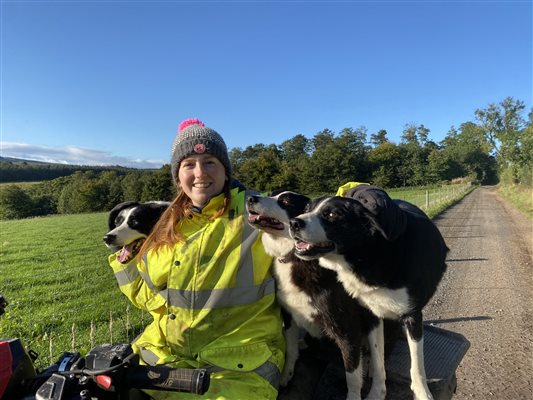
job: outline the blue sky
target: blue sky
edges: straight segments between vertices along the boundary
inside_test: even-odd
[[[532,106],[533,42],[531,1],[147,1],[1,1],[1,152],[3,156],[82,164],[117,164],[135,167],[157,167],[170,160],[170,149],[179,121],[196,116],[223,135],[229,148],[250,146],[257,143],[278,144],[300,133],[310,138],[325,128],[338,132],[345,127],[366,127],[369,135],[384,128],[390,140],[399,143],[405,124],[423,124],[430,129],[429,139],[439,142],[452,127],[474,119],[474,111],[510,96],[525,102],[528,113]]]

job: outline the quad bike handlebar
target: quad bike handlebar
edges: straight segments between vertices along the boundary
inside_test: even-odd
[[[144,366],[138,364],[139,356],[133,353],[130,344],[122,344],[114,345],[106,344],[94,348],[83,358],[77,353],[65,353],[56,364],[43,373],[46,380],[36,391],[36,400],[88,399],[128,399],[130,389],[148,389],[203,394],[207,391],[210,381],[208,372],[204,369],[171,368],[163,366]]]
[[[33,363],[37,354],[26,352],[19,339],[0,339],[0,400],[109,400],[126,400],[130,398],[130,391],[134,389],[145,389],[203,394],[208,390],[210,382],[209,372],[205,369],[172,368],[165,366],[151,366],[139,365],[139,356],[133,353],[130,344],[106,344],[97,346],[90,350],[84,358],[78,353],[65,352],[56,363],[37,374]],[[0,294],[0,316],[7,303]]]

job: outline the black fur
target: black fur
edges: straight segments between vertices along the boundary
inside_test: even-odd
[[[350,197],[324,197],[310,201],[305,214],[291,220],[291,234],[296,242],[296,255],[308,260],[319,260],[321,266],[339,273],[339,278],[348,292],[378,316],[397,320],[401,322],[414,342],[409,344],[420,354],[418,344],[423,337],[422,310],[433,295],[446,269],[445,261],[448,249],[437,227],[419,208],[405,201],[391,199],[382,189],[368,185],[362,185],[347,193]],[[413,389],[419,398],[431,398],[424,379],[423,365],[415,374]]]
[[[337,273],[319,266],[318,260],[302,260],[295,255],[293,243],[288,234],[289,220],[303,212],[309,201],[307,197],[290,192],[282,192],[273,197],[253,196],[248,199],[247,205],[250,223],[258,229],[263,230],[263,241],[266,251],[277,257],[274,263],[274,273],[278,286],[278,299],[283,308],[291,315],[293,320],[284,322],[287,330],[296,322],[314,336],[325,335],[335,342],[342,355],[345,371],[351,373],[359,367],[362,341],[380,322],[378,318],[361,305],[346,292],[337,277]],[[287,335],[288,351],[294,350],[295,343]],[[309,312],[303,311],[300,307],[302,302],[308,304]],[[290,247],[283,247],[283,242],[288,242]],[[361,390],[352,384],[352,390]],[[292,367],[291,362],[287,361],[288,368]]]
[[[379,221],[382,217],[381,210],[371,214],[359,201],[349,198],[338,197],[328,200],[327,205],[321,209],[322,216],[321,223],[328,239],[335,244],[337,254],[342,255],[351,266],[358,279],[369,285],[394,289],[406,287],[416,310],[422,310],[434,293],[446,269],[445,261],[448,249],[440,233],[436,227],[422,211],[411,204],[403,201],[388,203],[387,214],[391,214],[390,209],[394,209],[394,214],[404,214],[401,232],[395,226]],[[310,210],[324,199],[318,199],[309,205]]]

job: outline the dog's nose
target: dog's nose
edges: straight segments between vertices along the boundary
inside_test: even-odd
[[[290,220],[290,227],[291,231],[297,232],[305,226],[305,222],[302,219],[298,218],[294,218]]]
[[[251,196],[247,198],[249,199],[247,200],[248,204],[254,204],[258,202],[258,197],[254,195]]]
[[[104,243],[110,245],[113,243],[116,237],[116,235],[108,234],[109,235],[105,235],[103,238]]]

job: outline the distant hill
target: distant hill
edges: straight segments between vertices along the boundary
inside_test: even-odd
[[[29,164],[48,165],[53,163],[51,163],[43,162],[34,160],[30,160],[14,158],[10,157],[4,157],[0,156],[0,163],[4,162],[8,163],[19,164]]]
[[[64,176],[70,175],[77,171],[94,171],[99,172],[107,170],[112,170],[122,172],[132,171],[136,169],[117,166],[92,166],[51,163],[7,157],[0,157],[0,183],[13,182],[33,182],[49,180]]]

